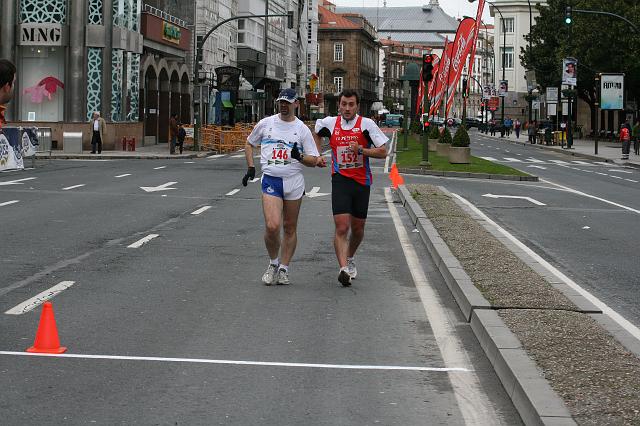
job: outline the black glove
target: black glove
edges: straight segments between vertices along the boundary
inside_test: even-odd
[[[293,147],[291,151],[291,156],[292,158],[297,160],[300,162],[302,162],[302,156],[297,146],[297,142],[295,142]]]
[[[245,175],[242,180],[242,182],[243,186],[247,186],[247,182],[251,179],[251,180],[255,178],[255,167],[248,167],[247,173]]]

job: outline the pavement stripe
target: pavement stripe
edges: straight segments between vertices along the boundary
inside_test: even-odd
[[[610,169],[609,172],[624,173],[628,174],[632,174],[633,172],[631,171],[619,169]]]
[[[63,188],[62,187],[62,191],[63,189],[64,191],[73,189],[85,186],[85,184],[78,184],[80,185],[75,185]]]
[[[550,160],[548,161],[556,164],[562,165],[569,164],[566,161],[560,160]]]
[[[161,166],[153,168],[155,170],[163,169],[167,167],[168,166]]]
[[[31,177],[27,178],[24,178],[15,180],[0,182],[0,186],[9,185],[22,184],[22,182],[36,179],[36,177]]]
[[[583,161],[577,160],[572,160],[571,163],[582,165],[591,165],[591,163]]]
[[[195,164],[195,162],[193,161],[185,161],[184,164]]]
[[[639,183],[638,182],[637,180],[628,179],[626,178],[623,180],[635,183]]]
[[[634,325],[608,306],[572,280],[508,232],[496,223],[470,202],[457,194],[452,194],[465,204],[521,249],[570,287],[575,290],[600,309],[614,321],[636,338],[640,340],[640,329]],[[542,182],[561,188],[571,193],[602,201],[634,212],[640,214],[640,211],[575,190],[571,188],[542,179]]]
[[[43,354],[23,352],[5,351],[0,351],[0,355],[17,356],[41,356],[55,358],[68,358],[91,359],[140,361],[172,362],[185,363],[216,364],[235,365],[265,366],[284,367],[312,368],[333,369],[368,370],[392,370],[415,371],[448,372],[469,372],[469,369],[461,368],[445,368],[435,367],[413,366],[371,365],[331,364],[299,363],[256,361],[185,358],[154,357],[136,356],[103,355],[81,354]]]
[[[423,305],[427,318],[443,360],[446,366],[459,365],[466,366],[471,364],[469,357],[464,347],[455,334],[455,328],[449,319],[450,314],[446,311],[441,300],[426,276],[422,267],[422,262],[415,251],[392,199],[390,188],[384,188],[385,197],[407,264]],[[457,402],[466,424],[470,425],[491,424],[499,424],[493,407],[481,386],[476,374],[463,375],[450,374],[449,377]]]
[[[191,213],[193,215],[198,215],[211,208],[211,206],[204,206],[196,210]]]
[[[610,175],[611,178],[623,180],[625,178],[619,177],[621,176]]]
[[[493,157],[484,156],[486,157],[479,157],[486,160],[488,161],[496,162],[500,161]]]
[[[239,189],[235,189],[231,191],[226,194],[226,196],[231,196],[239,192],[241,190]]]
[[[123,174],[115,176],[115,178],[120,178],[128,176],[131,176],[131,174],[127,173],[128,174]]]
[[[20,201],[18,200],[10,200],[12,201],[8,201],[6,202],[0,203],[0,207],[6,206],[17,203]]]
[[[149,235],[143,238],[128,246],[126,247],[129,248],[138,248],[145,244],[151,240],[159,236],[159,234],[149,234]]]
[[[515,158],[505,157],[504,160],[511,162],[522,162],[522,160]]]
[[[20,304],[6,311],[5,314],[12,315],[21,315],[34,309],[41,304],[55,296],[73,285],[76,281],[63,281]]]
[[[533,158],[526,158],[525,160],[530,162],[533,163],[545,163],[545,161]]]
[[[244,154],[240,154],[238,155],[234,155],[229,158],[245,158],[245,155]]]
[[[224,157],[227,155],[225,154],[216,154],[214,155],[208,156],[207,159],[210,160],[216,159],[219,158]]]

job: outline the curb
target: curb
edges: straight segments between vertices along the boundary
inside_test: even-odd
[[[404,168],[398,168],[400,173],[438,176],[447,177],[472,178],[483,179],[501,180],[520,181],[529,181],[538,182],[539,178],[535,176],[499,175],[499,174],[476,173],[466,172],[444,171],[439,171],[422,168]]]
[[[92,160],[119,159],[117,160],[126,159],[186,159],[199,157],[200,153],[172,155],[156,155],[152,154],[128,155],[121,155],[117,154],[113,155],[85,154],[53,154],[49,155],[42,153],[36,153],[35,158],[38,159],[75,159]]]
[[[413,198],[405,186],[400,185],[398,192],[401,202],[407,211],[413,224],[418,228],[421,237],[461,310],[465,318],[471,325],[473,332],[494,369],[504,388],[525,424],[530,425],[576,425],[569,411],[562,400],[542,376],[535,363],[528,357],[519,340],[509,329],[476,287],[435,229],[423,210]],[[585,308],[590,307],[584,303]]]

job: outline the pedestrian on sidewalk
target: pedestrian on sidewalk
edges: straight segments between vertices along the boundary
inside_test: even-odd
[[[175,154],[175,150],[179,128],[178,127],[178,113],[172,113],[170,119],[169,125],[170,135],[170,154]]]
[[[177,145],[179,148],[180,155],[181,154],[183,153],[183,149],[184,143],[186,136],[186,131],[182,124],[183,123],[178,123],[177,141]]]
[[[495,136],[496,130],[496,120],[492,118],[489,123],[489,127],[491,136]]]
[[[504,122],[505,130],[507,138],[508,137],[510,136],[513,124],[513,122],[511,118],[509,117],[507,117]]]
[[[92,137],[91,141],[92,149],[91,154],[96,154],[96,148],[98,154],[101,154],[103,144],[106,133],[106,124],[104,119],[100,116],[100,112],[94,111],[92,115],[91,126],[91,131]]]
[[[620,132],[620,140],[622,143],[622,155],[621,160],[628,160],[629,158],[630,147],[631,133],[631,129],[628,120],[621,125]]]
[[[635,155],[640,155],[640,118],[637,118],[635,124],[632,128],[631,135],[634,145],[634,151]]]
[[[335,227],[334,246],[339,266],[338,281],[345,287],[351,285],[351,280],[358,276],[354,260],[355,254],[364,237],[364,232],[368,209],[372,176],[368,158],[385,158],[387,154],[386,145],[389,139],[373,121],[358,115],[359,103],[359,96],[356,90],[344,89],[339,97],[339,117],[328,117],[316,121],[314,136],[317,145],[320,146],[322,137],[329,137],[332,154],[332,209]]]
[[[0,130],[5,121],[4,113],[6,108],[6,104],[10,102],[14,96],[14,92],[16,68],[14,64],[6,59],[0,59]]]
[[[279,106],[279,113],[265,118],[258,122],[247,139],[245,146],[245,154],[248,170],[241,183],[246,187],[249,180],[255,178],[255,169],[253,155],[254,148],[260,145],[262,177],[261,181],[263,214],[265,219],[265,230],[264,239],[270,260],[269,266],[261,278],[265,285],[279,284],[286,285],[290,284],[288,268],[297,244],[297,223],[305,187],[302,166],[313,167],[327,165],[319,154],[310,129],[294,115],[299,105],[296,90],[289,88],[281,91],[276,101]],[[281,229],[284,235],[281,240]]]
[[[529,121],[528,124],[527,128],[528,134],[528,139],[530,144],[536,144],[537,128],[537,124],[535,120],[533,121]]]
[[[519,119],[517,117],[514,123],[514,128],[517,140],[518,138],[519,140],[519,136],[521,128],[521,123]]]

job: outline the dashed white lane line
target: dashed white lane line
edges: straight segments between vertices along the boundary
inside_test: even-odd
[[[238,155],[234,155],[229,158],[245,158],[245,155],[244,154],[240,154]]]
[[[198,215],[211,208],[213,206],[204,206],[192,212],[191,211],[191,215]]]
[[[195,164],[195,162],[193,161],[185,161],[184,164]]]
[[[226,196],[231,196],[239,192],[241,190],[239,189],[235,189],[231,191],[226,194]]]
[[[22,184],[22,182],[36,179],[36,177],[31,177],[27,178],[24,178],[15,180],[7,181],[0,182],[0,186],[11,185],[15,185]]]
[[[63,191],[70,190],[81,187],[85,186],[85,184],[78,184],[80,185],[75,185],[63,188],[62,189]]]
[[[532,163],[544,163],[544,161],[542,160],[537,159],[529,157],[530,158],[526,158],[525,160]]]
[[[84,354],[45,354],[24,352],[4,351],[0,351],[0,355],[27,356],[40,356],[56,358],[100,359],[113,360],[142,361],[168,362],[187,363],[215,364],[238,365],[262,366],[285,367],[310,368],[335,369],[366,370],[392,370],[415,371],[446,372],[469,372],[470,370],[463,368],[448,368],[416,366],[374,365],[331,364],[292,363],[284,362],[249,361],[212,359],[186,358],[151,357],[139,356],[100,355]]]
[[[611,178],[623,180],[625,178],[619,177],[621,176],[610,175]]]
[[[155,238],[159,236],[159,234],[149,234],[149,235],[139,240],[128,246],[126,247],[129,248],[138,248]]]
[[[572,160],[571,163],[581,165],[590,165],[592,164],[584,161],[576,160]]]
[[[155,170],[163,169],[167,167],[168,166],[161,166],[153,168]]]
[[[630,174],[634,173],[632,171],[617,169],[610,169],[609,172],[614,172],[621,173]]]
[[[54,286],[25,301],[5,312],[5,314],[12,315],[20,315],[30,311],[46,301],[52,298],[61,292],[72,286],[76,281],[62,281]]]
[[[516,158],[506,157],[503,159],[509,162],[522,162],[522,160]]]
[[[639,183],[638,182],[637,180],[628,179],[626,178],[623,180],[635,183]]]
[[[128,176],[132,176],[131,175],[130,173],[125,173],[127,174],[123,174],[115,176],[114,177],[116,178],[120,178]]]
[[[608,174],[600,172],[595,172],[596,174],[604,176],[609,176]]]
[[[0,203],[0,207],[6,206],[17,203],[20,201],[18,200],[10,200],[12,201],[8,201],[6,202]]]
[[[224,157],[227,155],[225,154],[216,154],[207,157],[208,160],[213,160],[219,158]]]

